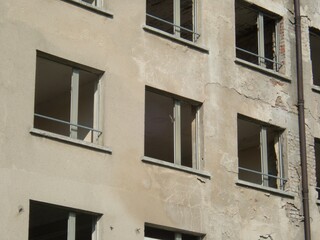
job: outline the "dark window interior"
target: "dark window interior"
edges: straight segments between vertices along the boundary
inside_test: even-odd
[[[259,62],[259,57],[255,55],[263,55],[263,53],[259,52],[258,23],[258,16],[260,11],[255,7],[248,4],[242,1],[236,1],[235,9],[236,17],[236,47],[244,50],[244,51],[237,49],[236,52],[236,57],[255,64],[260,64],[262,65],[269,69],[276,69],[275,63],[271,62],[276,60],[276,32],[275,30],[277,21],[275,17],[271,17],[267,14],[263,14],[263,29],[264,27],[263,37],[262,41],[264,45],[264,57],[267,59],[260,58],[260,63]]]
[[[173,34],[175,33],[175,28],[172,24],[174,24],[174,0],[147,0],[147,13],[155,17],[147,16],[146,20],[146,24],[153,27],[168,33]],[[193,0],[180,0],[180,26],[194,32],[194,23]],[[180,30],[180,37],[188,40],[193,41],[193,33],[186,30],[180,29],[176,26],[176,31],[179,32]],[[161,21],[160,19],[164,20],[165,21]],[[156,18],[161,18],[157,20]]]
[[[145,226],[145,237],[152,239],[171,240],[175,240],[175,234],[176,232],[161,229],[148,226]],[[182,240],[200,240],[201,238],[202,237],[192,235],[190,234],[186,234],[182,233],[181,236],[182,236]]]
[[[71,87],[71,80],[73,71],[72,67],[53,61],[41,57],[37,57],[36,77],[35,96],[35,113],[60,120],[70,122]],[[88,127],[93,128],[93,117],[95,84],[98,82],[98,76],[83,70],[79,70],[79,91],[78,114],[78,124]],[[40,129],[66,136],[70,136],[70,125],[56,121],[35,116],[34,121],[34,127]],[[79,127],[77,131],[77,138],[91,142],[92,140],[92,131]]]
[[[254,55],[250,54],[250,53],[254,53],[254,54],[258,55],[258,47],[257,22],[258,12],[240,4],[236,0],[236,46],[249,52],[249,53],[243,51],[239,50],[236,51],[236,57],[258,65],[258,57]]]
[[[195,159],[195,150],[196,128],[195,124],[196,120],[197,107],[187,102],[183,101],[177,100],[169,96],[160,94],[152,91],[146,91],[145,100],[145,156],[173,163],[175,162],[175,154],[174,150],[175,140],[175,124],[180,122],[181,128],[181,156],[181,165],[189,167],[193,167],[193,159]],[[174,118],[174,112],[175,104],[180,104],[180,118]]]
[[[260,139],[261,125],[257,123],[241,119],[238,119],[238,151],[239,167],[260,172],[262,172],[261,160],[262,146]],[[271,126],[267,128],[267,148],[268,174],[274,176],[278,176],[278,157],[277,155],[278,149],[276,149],[278,145],[276,144],[278,140],[279,133],[279,129]],[[239,179],[261,185],[262,183],[262,175],[258,173],[247,171],[239,168]],[[277,188],[279,184],[277,178],[267,177],[269,187]]]
[[[149,14],[156,17],[166,21],[169,22],[169,23],[160,20],[147,16],[146,20],[146,24],[166,32],[172,34],[174,33],[174,29],[172,25],[170,23],[174,23],[173,22],[174,15],[173,10],[173,0],[147,0],[147,14]]]
[[[58,206],[47,204],[31,201],[30,204],[29,227],[29,240],[67,240],[68,226],[68,221],[70,210]],[[91,240],[92,233],[92,229],[93,222],[96,218],[96,216],[80,212],[75,212],[76,216],[76,240]]]
[[[313,84],[315,85],[320,86],[320,54],[319,56],[320,50],[320,30],[310,29],[309,34],[310,32],[310,49],[312,65],[313,80]]]
[[[316,176],[317,184],[317,188],[320,188],[320,139],[315,139],[315,153],[316,169]],[[320,199],[320,189],[317,189],[318,195],[318,199]]]

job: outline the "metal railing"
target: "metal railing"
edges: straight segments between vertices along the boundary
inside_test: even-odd
[[[276,69],[277,71],[284,65],[281,63],[268,58],[260,56],[261,55],[256,54],[241,48],[237,47],[236,46],[236,50],[238,50],[245,53],[249,54],[258,58],[259,59],[264,59],[265,61],[274,63],[276,65]]]
[[[283,190],[284,188],[284,186],[288,180],[289,179],[285,178],[269,174],[264,173],[250,169],[245,168],[241,167],[237,167],[240,169],[238,170],[242,170],[244,171],[249,172],[260,175],[260,176],[264,176],[279,180],[280,180],[280,189]]]
[[[197,33],[194,31],[181,26],[177,25],[173,23],[158,17],[152,15],[147,13],[146,16],[150,17],[151,18],[155,19],[161,22],[168,24],[172,26],[180,29],[181,30],[186,31],[192,34],[193,36],[194,42],[195,42],[199,39],[200,35],[201,34]]]
[[[89,127],[78,124],[74,124],[70,122],[62,120],[47,116],[35,113],[34,116],[37,117],[42,118],[53,121],[57,122],[71,126],[73,126],[88,130],[93,132],[97,132],[98,134],[98,138],[102,133],[102,131]]]

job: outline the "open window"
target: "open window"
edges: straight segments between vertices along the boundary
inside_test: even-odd
[[[235,6],[236,24],[236,57],[254,64],[273,70],[278,71],[282,65],[279,60],[279,24],[280,18],[276,15],[260,9],[256,6],[241,0],[236,0]]]
[[[103,72],[49,55],[38,53],[37,59],[36,72],[35,101],[34,128],[54,133],[89,142],[97,143],[99,137],[102,133],[99,129],[99,80]]]
[[[192,168],[198,169],[199,153],[199,116],[200,104],[196,102],[176,97],[167,93],[158,91],[147,87],[145,98],[145,156],[156,159]]]
[[[316,189],[318,193],[318,199],[320,199],[320,139],[315,139],[314,144],[315,155],[316,167],[316,180],[317,182]]]
[[[239,116],[238,119],[238,149],[239,179],[245,181],[261,185],[266,187],[277,188],[283,191],[286,181],[284,177],[283,152],[283,141],[282,137],[283,129],[256,121],[245,117]]]
[[[310,50],[312,66],[313,80],[313,84],[317,86],[320,86],[320,54],[319,56],[320,48],[320,31],[313,28],[310,28],[309,30],[310,44]]]
[[[199,240],[203,239],[203,235],[199,234],[195,234],[183,233],[178,231],[170,230],[166,230],[169,228],[162,228],[157,226],[151,225],[145,225],[145,235],[144,239],[147,240]]]
[[[97,222],[101,215],[67,208],[55,205],[48,204],[34,201],[30,201],[29,230],[29,240],[98,240],[97,235]]]
[[[147,7],[146,22],[147,25],[158,29],[165,32],[190,41],[196,42],[200,35],[197,33],[196,26],[196,12],[197,0],[146,0]]]
[[[101,1],[103,0],[80,0],[81,2],[87,4],[97,7],[101,7],[102,5]]]

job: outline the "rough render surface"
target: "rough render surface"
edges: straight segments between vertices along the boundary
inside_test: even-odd
[[[109,18],[59,0],[0,1],[0,113],[0,192],[1,200],[0,235],[3,240],[28,239],[29,200],[31,199],[104,214],[100,221],[100,239],[143,239],[143,223],[147,222],[195,232],[206,233],[206,239],[268,239],[272,240],[303,239],[303,216],[301,204],[301,181],[296,103],[295,52],[294,18],[292,1],[284,0],[262,1],[250,1],[284,17],[285,70],[283,74],[289,78],[290,82],[250,69],[235,63],[234,1],[204,0],[199,3],[200,44],[210,50],[209,55],[142,30],[145,21],[145,1],[122,1],[104,0],[104,8],[114,13],[114,18]],[[107,154],[29,134],[33,123],[36,58],[36,49],[105,71],[102,80],[102,114],[103,144],[112,148],[113,154]],[[195,175],[141,162],[144,151],[144,94],[146,85],[199,101],[203,103],[203,169],[212,175],[212,179],[205,179]],[[238,113],[285,128],[286,157],[285,161],[288,190],[295,195],[294,199],[236,185],[238,177],[237,140],[237,117]],[[308,30],[310,26],[320,29],[319,6],[318,1],[304,0],[302,4],[302,14],[307,16],[303,22],[303,60],[304,68],[310,197],[311,225],[313,240],[320,234],[317,224],[320,219],[316,198],[316,187],[313,137],[320,137],[320,107],[319,94],[311,90],[312,84]]]

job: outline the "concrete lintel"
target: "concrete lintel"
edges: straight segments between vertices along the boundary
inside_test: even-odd
[[[166,167],[177,170],[182,171],[200,176],[206,178],[211,179],[211,174],[210,174],[206,172],[188,167],[183,166],[168,162],[160,160],[145,156],[143,156],[142,159],[143,162],[148,163],[155,164],[161,166]]]
[[[156,28],[145,25],[142,28],[146,31],[154,34],[168,39],[187,46],[190,48],[194,49],[203,53],[209,54],[209,49],[206,48],[198,45],[192,42],[176,36],[172,34],[167,33]]]
[[[33,127],[30,131],[31,134],[48,138],[58,141],[60,141],[76,145],[82,147],[88,148],[94,150],[106,153],[112,154],[112,149],[107,147],[101,146],[91,143],[80,140],[57,134],[43,130],[34,128]]]
[[[281,190],[269,187],[267,187],[260,185],[245,181],[241,180],[238,180],[235,184],[241,186],[255,189],[263,191],[274,195],[278,195],[282,197],[289,198],[295,198],[296,195],[292,193],[283,191]]]

